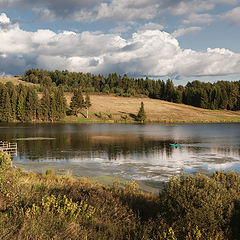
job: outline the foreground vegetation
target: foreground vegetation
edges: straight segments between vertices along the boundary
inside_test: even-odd
[[[216,172],[210,177],[199,175],[178,176],[169,181],[159,195],[154,195],[139,191],[138,186],[132,181],[121,187],[116,183],[109,187],[97,184],[85,179],[74,180],[70,177],[61,177],[54,174],[49,170],[44,174],[37,174],[24,172],[20,169],[12,170],[9,156],[0,151],[0,239],[7,239],[112,239],[133,239],[174,240],[178,239],[191,240],[199,239],[227,240],[240,238],[240,175],[233,172]]]

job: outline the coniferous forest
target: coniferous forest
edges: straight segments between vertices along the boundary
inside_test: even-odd
[[[102,75],[96,75],[89,73],[62,71],[48,71],[36,69],[32,69],[25,72],[23,78],[24,81],[41,84],[43,86],[48,86],[52,84],[57,86],[62,85],[65,91],[73,92],[77,88],[81,88],[83,91],[95,93],[115,94],[121,96],[127,96],[125,97],[140,95],[145,95],[151,98],[164,100],[170,102],[181,103],[207,109],[217,109],[240,110],[240,81],[233,82],[225,81],[219,81],[215,83],[208,83],[197,81],[190,82],[185,86],[174,86],[172,80],[162,81],[164,80],[152,80],[148,78],[129,78],[126,74],[123,76],[117,75],[116,73],[110,74],[106,77]]]
[[[233,82],[225,81],[219,81],[215,83],[208,83],[197,81],[190,82],[185,86],[175,86],[170,78],[166,82],[162,80],[154,80],[147,78],[130,78],[125,74],[123,77],[115,73],[110,74],[106,77],[99,75],[63,71],[51,71],[32,69],[25,72],[21,80],[41,85],[36,85],[26,86],[22,84],[15,85],[10,82],[4,84],[0,83],[0,116],[1,122],[13,122],[18,121],[23,122],[46,121],[56,121],[66,117],[67,106],[64,92],[73,92],[73,97],[70,106],[71,113],[76,116],[82,108],[86,108],[88,118],[88,109],[92,103],[86,103],[82,95],[82,92],[89,93],[94,93],[113,94],[126,97],[143,95],[150,98],[163,100],[176,103],[181,103],[207,109],[215,109],[240,110],[240,81]],[[90,101],[88,93],[85,100]]]
[[[53,88],[43,87],[42,97],[40,98],[35,88],[31,86],[25,86],[21,84],[15,86],[10,82],[4,84],[0,83],[0,122],[12,122],[16,121],[25,122],[33,122],[37,120],[44,121],[54,121],[62,119],[66,114],[66,100],[64,94],[63,88],[61,86]]]

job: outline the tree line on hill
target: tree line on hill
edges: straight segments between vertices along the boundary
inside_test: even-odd
[[[57,87],[51,86],[44,86],[40,89],[43,91],[39,93],[37,88],[33,86],[26,86],[22,84],[15,85],[11,82],[7,82],[6,84],[0,83],[0,122],[17,122],[15,121],[24,122],[47,121],[51,121],[51,122],[60,120],[65,117],[67,112],[71,115],[78,115],[82,109],[86,109],[87,113],[85,117],[88,118],[88,110],[91,106],[90,96],[87,93],[84,99],[81,89],[75,89],[73,96],[70,103],[70,109],[68,109],[66,99],[64,93],[64,89],[61,85]]]
[[[66,113],[66,101],[62,87],[50,88],[44,88],[40,99],[35,88],[33,87],[25,86],[21,84],[15,86],[10,82],[9,82],[5,84],[0,83],[0,122],[13,122],[17,121],[24,122],[30,122],[39,120],[42,121],[54,121],[62,119]]]
[[[130,78],[125,74],[121,76],[115,73],[109,74],[106,78],[102,75],[96,75],[89,73],[62,71],[50,71],[35,69],[31,69],[24,72],[23,80],[28,82],[37,83],[43,86],[49,86],[53,85],[57,86],[61,85],[64,87],[64,91],[73,91],[77,88],[80,88],[84,91],[89,92],[110,94],[111,93],[121,96],[126,96],[145,95],[151,98],[165,100],[170,102],[181,103],[207,109],[217,109],[240,110],[240,81],[231,82],[227,81],[219,81],[215,83],[206,83],[198,81],[189,82],[186,86],[174,86],[172,80],[168,79],[166,82],[162,80],[154,80],[147,78]]]

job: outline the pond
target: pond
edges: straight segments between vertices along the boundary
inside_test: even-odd
[[[182,171],[186,173],[197,173],[195,172],[208,173],[217,170],[231,170],[240,171],[240,124],[194,124],[160,125],[116,124],[67,124],[56,123],[52,124],[0,124],[0,141],[17,142],[18,149],[17,156],[13,158],[13,165],[28,170],[39,172],[43,172],[47,169],[52,169],[59,174],[70,174],[75,177],[84,176],[102,179],[106,176],[110,178],[132,179],[142,184],[151,191],[158,188],[163,181],[167,181],[170,176],[174,176],[178,174]],[[171,147],[169,143],[179,143],[182,147]]]

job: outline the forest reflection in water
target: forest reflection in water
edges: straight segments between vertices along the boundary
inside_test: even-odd
[[[51,164],[56,165],[61,169],[71,167],[74,175],[82,174],[87,176],[106,175],[118,176],[129,179],[147,181],[152,183],[158,181],[166,181],[169,176],[175,175],[183,169],[186,172],[201,172],[228,169],[240,170],[239,159],[240,161],[240,124],[194,124],[172,125],[136,125],[114,124],[16,124],[10,125],[2,124],[0,127],[0,139],[7,141],[16,141],[18,145],[18,156],[13,159],[14,163],[23,162],[26,164],[48,163],[49,168]],[[170,147],[169,144],[176,142],[181,143],[181,148]]]

